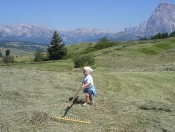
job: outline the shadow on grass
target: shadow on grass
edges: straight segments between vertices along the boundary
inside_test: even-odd
[[[80,97],[78,96],[74,99],[73,104],[83,104],[84,102],[84,100],[82,99],[77,99]],[[72,101],[74,97],[69,97],[69,101],[71,102]]]

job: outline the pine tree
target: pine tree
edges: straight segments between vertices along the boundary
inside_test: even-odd
[[[10,56],[10,50],[6,50],[5,53],[6,51],[6,56]]]
[[[0,48],[0,58],[4,57],[3,56]]]
[[[175,31],[173,32],[171,32],[169,36],[170,37],[174,37],[175,35]]]
[[[67,53],[67,48],[66,48],[64,43],[62,43],[63,39],[61,38],[57,32],[58,31],[55,31],[52,38],[50,45],[47,50],[49,55],[49,59],[52,60],[58,60],[63,58]]]

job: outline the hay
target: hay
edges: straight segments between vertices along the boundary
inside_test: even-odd
[[[169,112],[173,112],[174,110],[172,104],[171,105],[160,103],[162,102],[154,102],[150,101],[150,102],[145,103],[139,106],[139,109],[144,110],[149,110],[160,111]]]
[[[40,112],[34,111],[31,115],[30,119],[30,123],[33,125],[40,125],[44,124],[48,122],[49,118],[48,114],[44,112]]]

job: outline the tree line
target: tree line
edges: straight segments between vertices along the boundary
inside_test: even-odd
[[[163,33],[158,33],[150,37],[150,39],[145,37],[144,38],[140,38],[141,42],[143,40],[150,40],[159,39],[163,39],[171,37],[175,37],[175,31],[169,34],[167,32]]]

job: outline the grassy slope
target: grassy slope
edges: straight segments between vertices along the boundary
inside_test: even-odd
[[[105,67],[109,67],[113,69],[113,70],[122,71],[156,71],[174,69],[175,63],[175,39],[173,38],[169,38],[171,39],[161,41],[159,42],[155,42],[142,44],[136,43],[129,43],[124,46],[116,47],[112,47],[108,49],[103,50],[98,53],[100,55],[96,57],[96,61],[100,66]]]
[[[93,125],[87,125],[63,123],[54,122],[48,119],[51,115],[63,115],[65,108],[69,105],[68,98],[74,95],[77,89],[80,87],[82,75],[82,69],[73,69],[73,64],[71,60],[66,60],[52,63],[30,64],[25,64],[6,66],[0,66],[0,100],[1,106],[0,110],[1,114],[0,123],[0,127],[1,131],[49,131],[53,132],[60,131],[135,131],[133,132],[148,131],[153,132],[168,131],[173,132],[175,129],[175,88],[174,90],[175,82],[175,57],[175,39],[170,39],[154,43],[148,43],[142,44],[134,43],[123,46],[116,46],[99,51],[94,52],[97,65],[93,66],[94,70],[93,74],[95,85],[97,89],[98,96],[96,100],[97,106],[92,106],[82,107],[81,104],[75,104],[69,112],[67,116],[82,119],[88,119],[92,121]],[[84,99],[84,95],[81,93],[79,99]],[[84,46],[78,47],[80,52]],[[167,44],[166,48],[163,44]]]

